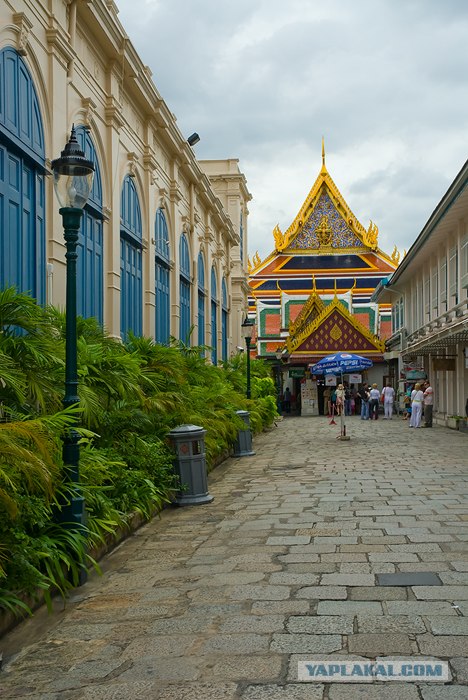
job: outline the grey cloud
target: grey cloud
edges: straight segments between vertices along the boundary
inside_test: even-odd
[[[346,189],[349,206],[379,223],[382,239],[399,239],[408,248],[465,159],[468,114],[466,37],[468,33],[468,4],[463,0],[406,0],[401,4],[390,0],[329,0],[326,6],[306,0],[289,0],[287,6],[280,0],[238,0],[221,4],[212,0],[157,2],[138,0],[117,0],[125,28],[145,62],[151,66],[157,86],[185,134],[196,130],[203,138],[195,149],[200,158],[239,157],[241,167],[250,163],[251,172],[245,171],[253,196],[250,221],[251,248],[267,253],[272,246],[271,231],[278,220],[286,228],[296,213],[290,202],[278,203],[282,185],[270,180],[271,169],[283,158],[281,176],[296,184],[298,202],[306,195],[320,167],[319,142],[324,133],[331,163],[341,159],[343,182],[329,169],[340,189]],[[304,164],[310,157],[310,179],[304,182]],[[392,148],[405,150],[404,158]]]

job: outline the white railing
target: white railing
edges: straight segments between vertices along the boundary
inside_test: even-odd
[[[432,333],[437,332],[451,325],[455,321],[462,320],[465,316],[468,320],[468,299],[465,299],[449,310],[444,312],[436,318],[428,322],[423,326],[419,328],[412,333],[408,335],[407,342],[409,346],[423,338],[428,336]]]

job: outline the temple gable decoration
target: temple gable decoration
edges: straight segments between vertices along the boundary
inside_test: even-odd
[[[377,250],[378,244],[378,227],[371,221],[367,230],[358,221],[349,207],[329,174],[325,162],[325,148],[322,140],[322,168],[304,203],[294,221],[283,235],[278,224],[273,231],[276,252],[291,252],[305,249],[320,253],[338,249],[357,249],[363,252],[370,250]]]
[[[356,352],[367,355],[383,354],[385,344],[374,335],[353,316],[336,296],[333,301],[324,308],[320,314],[307,324],[298,326],[295,333],[290,328],[290,334],[286,341],[286,347],[289,354],[294,355],[309,354],[324,355],[335,352]]]
[[[325,304],[317,293],[315,285],[315,278],[314,280],[314,289],[313,291],[304,305],[296,319],[289,324],[289,336],[296,336],[325,311]]]

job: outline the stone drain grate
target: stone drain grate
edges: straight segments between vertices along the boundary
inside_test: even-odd
[[[400,586],[404,587],[409,586],[441,586],[442,582],[436,573],[428,572],[414,573],[397,573],[377,574],[376,577],[378,586],[392,586],[396,587]]]

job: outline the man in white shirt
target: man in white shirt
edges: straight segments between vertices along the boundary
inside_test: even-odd
[[[429,381],[426,381],[424,387],[424,396],[423,400],[425,427],[427,428],[432,427],[433,407],[434,396],[432,388]]]
[[[390,420],[392,419],[393,407],[395,392],[390,382],[387,382],[387,386],[383,388],[381,396],[384,403],[384,418]]]

